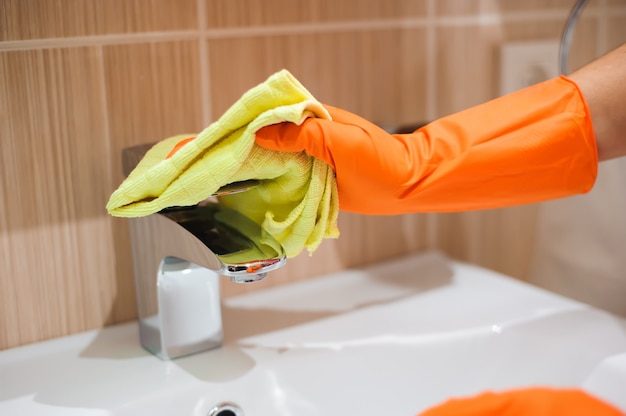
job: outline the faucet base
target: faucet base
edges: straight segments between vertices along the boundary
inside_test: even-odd
[[[175,257],[166,257],[161,264],[158,275],[158,294],[159,310],[157,314],[140,319],[140,339],[143,347],[160,358],[167,360],[215,348],[221,346],[223,339],[221,307],[219,300],[219,275],[213,271]]]

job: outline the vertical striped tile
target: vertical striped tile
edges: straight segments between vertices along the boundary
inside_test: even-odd
[[[62,2],[43,0],[3,0],[0,4],[0,41],[13,40],[57,38],[79,36],[149,32],[154,31],[190,30],[197,28],[197,0],[66,0]]]

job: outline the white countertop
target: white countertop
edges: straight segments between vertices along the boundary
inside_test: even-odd
[[[543,385],[584,388],[626,410],[626,325],[623,319],[478,267],[451,261],[436,253],[426,253],[363,269],[346,271],[229,299],[222,305],[226,343],[221,348],[172,361],[162,361],[140,348],[136,323],[119,325],[0,352],[0,415],[91,415],[172,414],[205,415],[214,404],[226,400],[238,403],[248,415],[345,415],[414,414],[449,397],[469,395],[486,390]]]

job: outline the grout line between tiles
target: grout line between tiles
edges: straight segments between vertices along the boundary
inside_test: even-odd
[[[599,56],[607,52],[609,43],[608,40],[609,35],[608,32],[609,8],[607,0],[600,0],[599,5],[598,20],[598,35],[596,45],[596,55]]]
[[[201,99],[202,113],[202,129],[210,124],[212,117],[212,88],[210,78],[210,63],[208,51],[209,43],[207,37],[203,35],[206,31],[207,24],[206,21],[206,4],[204,0],[197,0],[198,18],[198,26],[201,34],[198,40],[199,55]]]
[[[209,29],[205,32],[208,37],[216,39],[225,38],[232,38],[256,36],[272,36],[298,34],[335,33],[349,32],[369,30],[384,30],[414,28],[424,28],[428,23],[428,18],[416,17],[414,18],[378,19],[363,21],[346,21],[319,23],[286,24],[274,26],[261,26],[239,27],[216,29]]]
[[[200,29],[163,32],[153,32],[114,34],[24,40],[0,41],[0,51],[79,47],[87,46],[192,40],[203,39],[207,40],[261,36],[272,36],[351,32],[369,30],[386,30],[412,28],[426,28],[432,25],[439,27],[484,26],[500,24],[504,22],[545,21],[563,21],[570,10],[562,9],[538,12],[521,12],[500,14],[496,13],[462,16],[450,16],[438,17],[434,16],[387,19],[378,19],[363,21],[350,21],[290,24],[273,26],[260,26],[211,29],[206,28],[206,20],[205,5],[199,0],[199,17]],[[611,16],[626,16],[626,7],[611,8]],[[584,12],[586,17],[597,16],[604,11],[594,8]]]
[[[115,34],[92,36],[83,36],[63,38],[53,38],[11,41],[6,41],[0,42],[0,51],[15,50],[24,50],[81,47],[145,43],[164,42],[169,41],[190,40],[199,38],[198,31],[153,32],[126,34]]]
[[[437,72],[436,68],[437,50],[436,51],[437,43],[436,35],[437,27],[431,18],[435,13],[435,5],[434,0],[428,0],[427,5],[427,16],[429,17],[426,29],[426,116],[427,120],[434,120],[436,116],[437,100],[436,94]]]
[[[437,113],[437,85],[437,26],[434,17],[436,12],[435,7],[435,0],[427,0],[427,11],[428,23],[426,29],[426,116],[428,121],[435,120]],[[438,248],[438,237],[439,221],[440,217],[435,213],[426,214],[426,243],[428,248],[432,250]]]

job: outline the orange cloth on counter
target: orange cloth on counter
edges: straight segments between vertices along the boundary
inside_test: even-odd
[[[596,144],[588,108],[578,87],[566,77],[558,77],[437,120],[410,134],[390,134],[368,121],[344,110],[326,106],[333,120],[308,119],[301,124],[285,123],[264,127],[256,135],[256,143],[269,149],[292,152],[304,150],[310,155],[325,161],[336,171],[340,209],[365,214],[397,214],[415,212],[447,212],[494,208],[549,200],[589,191],[595,182],[598,161]]]
[[[419,416],[562,416],[625,416],[619,410],[581,390],[576,389],[527,388],[499,393],[487,392],[468,398],[453,399],[419,414]]]

